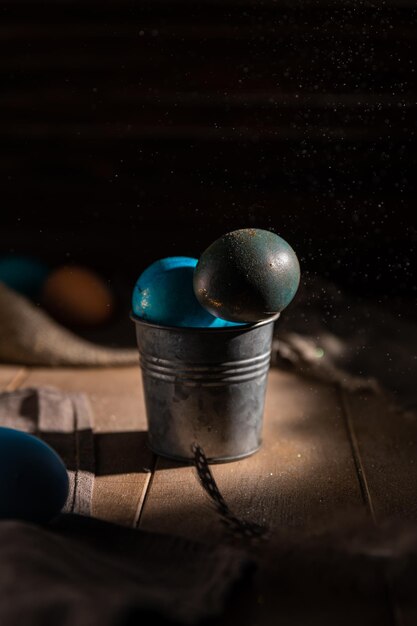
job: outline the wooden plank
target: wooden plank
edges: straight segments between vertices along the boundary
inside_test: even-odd
[[[378,526],[384,522],[396,523],[395,532],[396,541],[404,541],[404,537],[408,537],[410,532],[415,533],[407,523],[415,523],[417,519],[417,411],[402,411],[395,407],[392,399],[383,394],[372,394],[364,392],[353,395],[340,391],[347,422],[349,428],[364,493],[375,524]],[[386,568],[385,575],[396,620],[402,626],[412,626],[417,621],[417,604],[413,590],[410,594],[409,578],[416,572],[409,572],[403,566],[407,559],[404,555],[402,567]],[[394,550],[393,555],[394,562],[399,559]]]
[[[270,374],[265,414],[264,442],[260,451],[253,456],[235,463],[216,465],[211,468],[220,489],[233,511],[241,517],[268,524],[272,530],[289,529],[296,531],[313,530],[329,524],[337,515],[366,514],[336,390],[331,386],[303,381],[292,375],[273,370]],[[166,532],[175,532],[188,537],[212,540],[220,538],[222,529],[190,466],[183,467],[164,459],[158,459],[155,473],[140,521],[140,527]]]
[[[417,522],[417,412],[397,410],[390,399],[383,394],[362,393],[358,394],[347,394],[343,392],[344,405],[356,444],[357,450],[376,523],[389,520]]]
[[[0,391],[10,391],[18,388],[22,384],[28,373],[27,369],[19,366],[0,365]]]
[[[153,456],[146,446],[145,441],[146,422],[144,410],[143,396],[138,366],[124,368],[92,369],[69,368],[61,369],[34,368],[25,384],[32,385],[51,385],[66,390],[85,392],[88,396],[93,408],[97,475],[95,480],[92,511],[94,516],[125,525],[135,525],[141,508],[150,476],[149,472],[153,465]]]
[[[26,385],[51,385],[69,391],[79,391],[87,394],[93,408],[94,416],[94,429],[96,433],[135,431],[146,430],[146,422],[143,407],[143,396],[141,384],[139,367],[91,368],[32,368]]]

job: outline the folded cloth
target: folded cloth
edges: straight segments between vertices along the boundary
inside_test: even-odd
[[[0,362],[43,366],[56,365],[105,366],[132,365],[137,363],[138,357],[136,349],[124,349],[108,348],[96,345],[80,338],[54,321],[47,313],[35,305],[23,296],[10,289],[0,281]]]
[[[193,543],[181,538],[128,529],[90,518],[72,515],[63,515],[47,528],[16,521],[0,521],[0,622],[3,626],[121,626],[144,623],[139,620],[147,617],[154,625],[161,618],[177,623],[191,624],[218,615],[222,610],[228,594],[249,567],[249,561],[240,551],[226,546],[211,546]]]
[[[82,393],[70,393],[61,391],[52,387],[40,387],[36,388],[24,388],[16,391],[0,393],[0,425],[37,435],[54,448],[63,460],[68,470],[70,486],[68,499],[65,507],[66,511],[87,515],[91,514],[95,461],[95,456],[92,426],[92,413],[87,396]]]

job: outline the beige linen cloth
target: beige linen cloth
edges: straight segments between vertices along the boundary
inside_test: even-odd
[[[138,364],[138,354],[136,349],[115,349],[98,346],[80,338],[54,321],[48,314],[24,297],[7,287],[4,283],[0,282],[0,362],[12,364],[39,366],[109,366]]]

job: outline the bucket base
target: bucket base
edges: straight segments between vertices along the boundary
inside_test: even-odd
[[[216,457],[207,458],[208,463],[212,464],[223,463],[231,462],[240,460],[253,455],[260,449],[261,444],[252,450],[236,456]],[[157,455],[175,461],[192,465],[193,463],[193,457],[184,457],[166,453],[158,450],[153,447],[147,441],[147,444],[151,451]]]

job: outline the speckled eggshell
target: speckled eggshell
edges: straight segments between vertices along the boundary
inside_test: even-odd
[[[233,322],[256,322],[273,316],[284,309],[292,300],[297,290],[300,279],[300,266],[295,252],[285,240],[272,232],[260,229],[249,228],[230,232],[221,237],[206,249],[201,256],[194,274],[194,291],[201,305],[214,315]]]
[[[0,519],[17,519],[40,523],[48,522],[59,514],[67,499],[69,487],[68,476],[66,469],[61,459],[53,449],[38,438],[23,432],[8,428],[0,428]]]
[[[155,262],[146,269],[140,276],[135,285],[132,296],[132,311],[137,317],[153,323],[170,326],[185,327],[218,328],[232,325],[231,324],[212,315],[200,305],[193,292],[193,280],[194,270],[197,264],[197,259],[186,257],[168,257]]]

